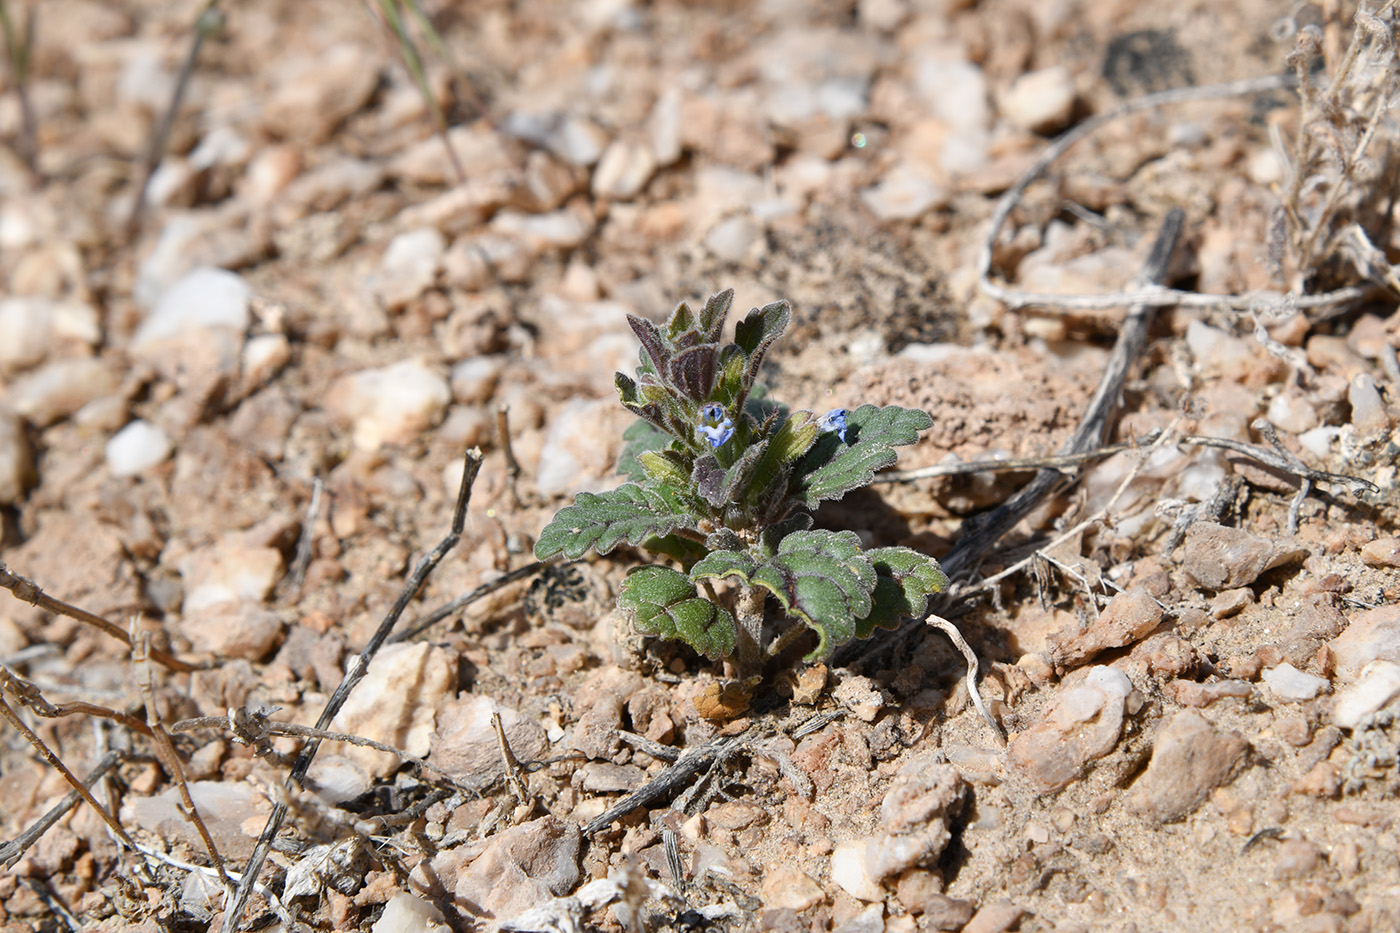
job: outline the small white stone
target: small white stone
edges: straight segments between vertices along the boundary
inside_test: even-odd
[[[270,379],[290,360],[290,343],[284,334],[263,334],[252,338],[244,345],[242,356],[243,378],[253,385],[261,385]]]
[[[747,215],[737,215],[720,221],[705,235],[704,244],[706,248],[715,258],[728,262],[738,262],[746,256],[750,249],[759,239],[762,232],[757,223]]]
[[[1384,708],[1400,697],[1400,664],[1386,660],[1377,660],[1368,665],[1363,671],[1358,682],[1337,692],[1332,715],[1333,722],[1342,728],[1353,729],[1367,716]]]
[[[549,250],[567,250],[581,245],[593,231],[594,225],[591,217],[585,212],[566,209],[542,214],[529,214],[513,211],[503,211],[493,218],[491,226],[496,231],[525,241],[527,248],[537,253]]]
[[[602,155],[594,172],[592,183],[593,194],[598,197],[629,201],[637,195],[651,178],[657,167],[656,159],[647,143],[615,139]]]
[[[569,117],[563,121],[549,139],[550,148],[557,155],[575,165],[586,167],[596,164],[600,158],[608,142],[607,132],[586,118]]]
[[[12,381],[8,397],[11,408],[38,427],[46,427],[78,411],[92,401],[110,396],[118,390],[118,380],[107,363],[94,357],[55,360]]]
[[[1320,426],[1298,435],[1299,445],[1320,461],[1326,461],[1331,455],[1333,446],[1341,432],[1339,428],[1328,426]]]
[[[375,450],[385,444],[407,444],[427,430],[441,418],[452,396],[446,379],[422,361],[413,358],[383,368],[364,370],[340,378],[329,388],[326,408],[352,425],[355,446],[363,450]]]
[[[1361,437],[1370,437],[1388,431],[1390,427],[1390,418],[1383,401],[1371,376],[1367,374],[1359,374],[1353,378],[1349,387],[1348,398],[1352,408],[1352,424]]]
[[[1290,702],[1300,702],[1313,699],[1329,687],[1329,682],[1324,678],[1301,671],[1286,661],[1276,667],[1265,669],[1262,674],[1262,678],[1272,694],[1279,700]]]
[[[372,933],[445,933],[450,929],[442,914],[434,905],[414,893],[401,892],[394,895],[385,906],[383,911],[372,927]]]
[[[505,365],[503,360],[500,356],[473,357],[462,361],[453,366],[450,378],[450,383],[454,401],[465,404],[480,404],[489,401],[496,388]]]
[[[649,119],[650,141],[658,166],[671,165],[680,159],[682,154],[681,127],[681,100],[679,88],[669,87],[657,97]]]
[[[878,184],[861,192],[861,201],[881,220],[910,220],[918,218],[929,210],[944,206],[948,203],[948,192],[902,162],[889,170]]]
[[[1320,418],[1315,407],[1308,401],[1301,391],[1284,391],[1272,399],[1268,407],[1266,417],[1276,428],[1291,434],[1301,434],[1314,428],[1320,423]]]
[[[52,352],[56,340],[75,339],[90,346],[96,344],[102,336],[96,309],[84,303],[53,300],[36,296],[20,296],[0,299],[0,333],[5,336],[0,342],[0,369],[23,368],[39,363]]]
[[[446,243],[441,233],[431,227],[403,232],[391,240],[381,260],[377,290],[386,307],[390,310],[400,309],[432,286],[442,265]]]
[[[1076,94],[1073,76],[1064,66],[1055,66],[1023,74],[1015,80],[1001,101],[1001,113],[1007,120],[1020,129],[1039,133],[1050,132],[1064,127],[1072,115]]]
[[[179,564],[185,588],[184,608],[186,612],[194,612],[221,602],[244,600],[260,602],[266,599],[282,576],[284,567],[280,551],[275,548],[250,546],[236,541],[230,541],[194,551]]]
[[[131,342],[132,351],[137,351],[160,340],[189,332],[222,327],[241,333],[249,327],[251,290],[241,276],[227,270],[210,267],[199,267],[187,273],[173,284],[138,328]]]
[[[114,477],[134,476],[143,473],[168,458],[174,448],[162,428],[140,419],[131,422],[108,441],[105,449],[107,466]]]

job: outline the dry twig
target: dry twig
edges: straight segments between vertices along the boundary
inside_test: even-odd
[[[397,599],[363,650],[350,662],[345,676],[332,695],[317,722],[316,729],[326,730],[365,674],[371,661],[386,642],[399,618],[440,561],[460,540],[464,528],[471,491],[481,466],[482,456],[479,448],[473,448],[465,454],[465,465],[450,531],[435,548],[421,559],[410,575]],[[251,891],[289,809],[285,798],[275,802],[267,823],[249,860],[233,901],[225,914],[223,928],[226,933],[235,933],[239,926]],[[289,796],[301,785],[320,746],[321,738],[311,738],[302,749],[284,784]]]

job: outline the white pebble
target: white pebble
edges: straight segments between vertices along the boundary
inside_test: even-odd
[[[1388,431],[1390,427],[1390,419],[1384,403],[1371,376],[1367,374],[1359,374],[1352,379],[1348,393],[1348,398],[1352,408],[1352,424],[1362,437],[1369,437]]]
[[[354,444],[362,450],[375,450],[385,444],[407,444],[440,420],[452,396],[446,379],[422,361],[414,359],[400,362],[383,368],[364,370],[339,378],[330,388],[326,407],[335,415],[352,424]]]
[[[718,259],[728,262],[736,262],[744,258],[749,250],[760,237],[761,231],[757,224],[748,216],[738,215],[720,221],[705,235],[704,244],[707,250]]]
[[[249,327],[251,290],[241,276],[227,270],[210,267],[199,267],[187,273],[173,284],[138,328],[132,339],[131,349],[139,350],[160,340],[181,334],[218,327],[225,327],[241,333]]]
[[[1329,682],[1324,678],[1301,671],[1286,661],[1276,667],[1264,670],[1262,678],[1272,694],[1279,700],[1291,702],[1299,702],[1313,699],[1328,687]]]
[[[628,200],[636,196],[651,178],[658,166],[649,144],[624,140],[616,140],[607,147],[594,171],[592,182],[592,191],[595,196],[620,200]]]
[[[389,310],[398,310],[433,286],[438,272],[442,265],[446,243],[441,233],[431,227],[403,232],[391,240],[381,260],[377,290]]]
[[[1076,94],[1073,76],[1064,66],[1055,66],[1023,74],[1015,80],[1001,101],[1001,113],[1011,123],[1021,129],[1039,133],[1050,132],[1064,127],[1072,115]]]
[[[112,475],[116,477],[134,476],[142,473],[168,458],[173,449],[170,439],[161,428],[141,419],[137,419],[128,424],[107,442],[105,450],[107,464]]]
[[[290,346],[287,337],[282,334],[263,334],[250,339],[243,348],[242,361],[243,376],[251,385],[261,385],[270,379],[290,360]]]
[[[372,933],[437,933],[450,929],[439,910],[425,899],[408,892],[400,892],[392,897],[372,927]]]
[[[878,184],[861,192],[861,201],[881,220],[912,220],[935,208],[945,206],[948,202],[948,192],[903,163],[893,167]]]
[[[1339,692],[1334,703],[1332,718],[1336,725],[1353,730],[1363,718],[1382,709],[1400,697],[1400,664],[1385,660],[1377,660],[1368,665],[1363,671],[1359,681]]]

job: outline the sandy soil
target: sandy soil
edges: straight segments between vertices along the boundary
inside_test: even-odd
[[[274,732],[246,745],[230,731],[234,710],[310,727],[417,563],[449,530],[466,448],[484,451],[462,537],[409,605],[398,629],[530,562],[534,536],[573,493],[610,487],[628,413],[616,403],[612,372],[636,366],[627,312],[653,318],[732,286],[740,311],[785,297],[795,317],[762,373],[772,394],[797,408],[896,404],[927,409],[936,421],[899,467],[1055,454],[1075,430],[1126,311],[1013,306],[978,291],[976,263],[996,201],[1057,133],[1143,93],[1284,73],[1286,56],[1316,29],[1319,82],[1334,74],[1353,33],[1352,10],[1250,3],[1173,6],[1077,2],[427,3],[452,63],[420,42],[461,178],[388,30],[360,5],[326,0],[239,3],[204,43],[135,225],[142,160],[175,86],[204,4],[45,0],[28,80],[34,166],[12,74],[0,96],[0,556],[8,570],[197,667],[192,674],[153,663],[151,699],[164,723],[214,716],[174,735],[174,747],[220,855],[241,871],[275,802],[292,808],[242,920],[247,928],[610,930],[1385,930],[1400,927],[1396,701],[1400,696],[1395,470],[1400,317],[1394,308],[1393,127],[1336,183],[1323,162],[1289,195],[1300,123],[1344,156],[1370,111],[1303,112],[1293,89],[1152,109],[1105,125],[1031,186],[992,246],[996,279],[1029,291],[1106,294],[1131,283],[1167,210],[1187,213],[1167,284],[1202,295],[1377,285],[1347,304],[1300,310],[1263,295],[1252,310],[1163,307],[1126,384],[1111,441],[1171,430],[1169,443],[1104,459],[1015,529],[960,586],[1026,563],[956,607],[956,621],[981,658],[981,691],[1011,742],[1004,746],[968,701],[962,658],[941,633],[920,627],[846,667],[783,662],[744,690],[688,649],[637,637],[612,606],[632,551],[522,575],[382,651],[333,725],[427,760],[333,741],[322,745],[305,790],[281,790],[302,738]],[[2,929],[216,929],[225,915],[207,848],[182,815],[172,768],[142,729],[148,713],[128,646],[91,626],[6,596],[0,607],[7,704],[78,776],[118,753],[92,791],[148,856],[126,851],[90,806],[73,807],[34,843],[23,835],[71,789],[12,724],[0,754],[0,833],[15,861],[0,878]],[[947,556],[970,519],[1016,492],[1030,472],[986,472],[878,485],[820,510],[818,525]],[[1311,224],[1335,187],[1336,216],[1355,221],[1376,254],[1285,243],[1283,202]],[[697,748],[712,764],[594,832],[588,823]],[[1243,453],[1177,441],[1209,436],[1272,451],[1261,416],[1297,464],[1278,471]],[[1319,480],[1294,504],[1305,468],[1369,481]],[[1397,65],[1369,45],[1360,62],[1389,75]],[[511,476],[497,413],[504,409],[519,477]],[[493,712],[515,760],[503,763]]]

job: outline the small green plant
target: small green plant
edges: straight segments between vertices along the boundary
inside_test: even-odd
[[[912,444],[933,422],[926,412],[893,406],[835,409],[820,416],[806,410],[792,411],[770,400],[756,378],[765,355],[790,322],[790,305],[780,301],[752,311],[736,326],[734,343],[720,343],[734,294],[731,289],[713,296],[698,314],[682,302],[663,328],[630,314],[629,323],[642,345],[636,379],[617,373],[616,385],[622,404],[640,418],[627,431],[618,470],[632,480],[607,493],[581,493],[546,526],[534,547],[539,560],[561,553],[575,560],[591,548],[604,555],[624,543],[672,557],[684,570],[654,563],[631,570],[617,600],[640,632],[682,641],[707,656],[753,663],[762,656],[765,601],[771,596],[786,615],[816,632],[819,642],[808,658],[826,657],[838,644],[896,626],[901,617],[923,614],[929,595],[942,590],[948,580],[934,559],[903,546],[863,549],[855,532],[812,530],[812,509],[870,483],[876,472],[896,462],[895,446]],[[767,648],[774,655],[803,629],[795,626]]]

